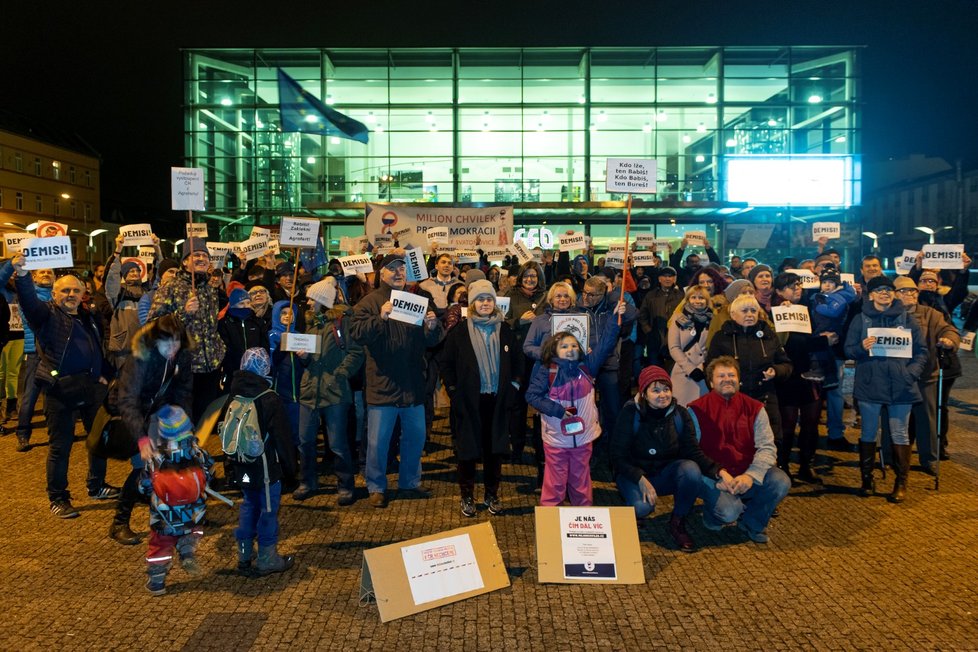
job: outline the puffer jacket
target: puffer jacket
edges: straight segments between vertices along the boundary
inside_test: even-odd
[[[321,408],[339,404],[350,404],[353,399],[349,378],[358,372],[365,359],[364,349],[350,334],[350,307],[343,304],[338,304],[323,314],[307,313],[307,334],[316,335],[320,345],[320,352],[300,359],[305,366],[300,385],[299,403],[310,408]]]
[[[921,329],[922,338],[926,344],[928,352],[927,360],[920,378],[921,383],[936,382],[938,379],[939,363],[937,341],[941,338],[946,338],[952,342],[954,346],[951,350],[944,349],[949,361],[956,356],[956,351],[960,343],[960,336],[956,327],[946,321],[940,312],[932,308],[917,304],[911,314],[917,319]],[[947,372],[944,378],[948,378]]]
[[[380,308],[390,300],[392,288],[382,282],[380,287],[363,298],[354,308],[349,327],[352,338],[366,349],[365,396],[367,405],[407,407],[422,405],[426,398],[426,368],[424,357],[426,348],[436,346],[441,340],[445,331],[438,320],[430,330],[425,324],[417,326],[390,319],[385,320],[380,317]]]
[[[193,373],[207,373],[219,369],[225,357],[226,349],[224,341],[218,336],[218,317],[219,307],[218,290],[207,283],[208,278],[206,274],[200,273],[196,274],[196,293],[199,303],[199,309],[193,313],[186,313],[184,307],[193,292],[190,273],[182,269],[171,281],[156,290],[147,319],[149,321],[170,313],[176,313],[180,316],[195,346],[192,355]]]
[[[927,346],[916,318],[908,314],[900,300],[894,300],[890,307],[883,311],[877,310],[871,301],[863,301],[862,312],[854,318],[847,333],[845,348],[846,357],[856,362],[854,389],[854,395],[858,400],[883,404],[912,404],[922,400],[917,381],[922,377],[927,361]],[[903,328],[910,332],[912,340],[912,358],[901,358],[870,356],[861,343],[868,337],[868,328]]]
[[[611,445],[611,458],[616,473],[625,476],[636,484],[644,476],[654,477],[673,461],[687,459],[696,463],[705,477],[715,478],[720,466],[702,452],[697,441],[695,427],[687,409],[673,401],[671,405],[663,410],[653,410],[648,407],[640,408],[634,399],[624,406],[618,417]]]
[[[741,390],[753,398],[760,400],[775,389],[774,383],[788,378],[792,372],[792,365],[775,332],[764,320],[750,327],[742,327],[731,319],[723,324],[710,343],[707,354],[707,364],[715,358],[726,355],[734,358],[739,362],[740,372]],[[775,371],[775,379],[764,382],[762,373],[771,366]]]

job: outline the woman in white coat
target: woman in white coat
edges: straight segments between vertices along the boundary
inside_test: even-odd
[[[686,291],[686,296],[668,322],[668,342],[670,355],[675,363],[671,375],[674,396],[679,404],[685,407],[690,402],[707,393],[708,389],[705,382],[704,363],[706,356],[708,331],[713,315],[710,305],[710,295],[707,288],[700,286],[692,286]]]

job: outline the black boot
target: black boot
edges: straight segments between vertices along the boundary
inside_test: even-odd
[[[876,442],[864,442],[860,441],[858,445],[859,461],[862,483],[859,492],[859,496],[869,496],[875,494],[875,482],[873,476],[874,465],[876,456]]]
[[[131,512],[139,498],[138,483],[140,471],[133,469],[124,483],[117,503],[116,510],[110,530],[109,537],[123,545],[137,545],[140,541],[139,536],[132,531],[130,527]]]
[[[788,475],[789,479],[793,481],[794,479],[790,470],[790,461],[791,451],[793,447],[795,437],[793,432],[791,433],[783,433],[782,440],[776,443],[777,451],[777,465],[782,471]]]
[[[894,503],[900,503],[904,501],[906,495],[907,481],[909,471],[911,448],[910,444],[892,444],[894,472],[896,477],[893,490],[889,497],[890,501]]]
[[[802,431],[799,436],[799,447],[800,467],[796,478],[803,482],[811,484],[821,483],[822,479],[812,470],[812,466],[817,446],[817,431],[813,432]]]

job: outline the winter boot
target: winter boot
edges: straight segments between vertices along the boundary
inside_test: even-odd
[[[147,570],[148,579],[146,588],[152,596],[160,596],[166,593],[165,584],[166,575],[169,569],[169,564],[150,564]]]
[[[252,567],[252,561],[254,554],[254,539],[237,540],[237,548],[238,558],[237,571],[241,574],[250,574]]]
[[[783,433],[781,442],[776,442],[777,450],[777,466],[788,475],[789,479],[794,480],[790,470],[790,461],[791,451],[793,447],[795,437],[793,432],[791,433]]]
[[[694,552],[696,548],[694,541],[687,531],[684,518],[673,513],[670,519],[668,527],[670,534],[680,550],[684,552]]]
[[[869,496],[875,494],[875,482],[873,476],[873,472],[876,455],[876,442],[864,442],[860,441],[858,445],[859,461],[862,483],[859,492],[859,496]]]
[[[894,503],[900,503],[904,501],[906,494],[907,482],[910,462],[911,446],[907,444],[892,444],[894,470],[896,476],[893,490],[888,499]]]
[[[810,484],[822,483],[822,479],[812,470],[812,466],[817,446],[817,432],[812,433],[804,432],[799,435],[799,447],[800,467],[796,478],[801,481]]]
[[[17,421],[18,415],[17,398],[8,398],[5,403],[6,413],[4,421]]]
[[[269,546],[258,546],[257,570],[259,575],[263,576],[271,574],[284,572],[294,565],[294,556],[280,556],[277,552],[277,544],[273,544]]]
[[[133,469],[123,485],[109,534],[110,538],[123,545],[135,545],[139,543],[139,537],[131,530],[130,523],[132,511],[139,497],[138,484],[140,471]]]

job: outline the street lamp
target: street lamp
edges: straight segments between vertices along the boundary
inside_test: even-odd
[[[873,250],[879,250],[878,241],[880,236],[873,232],[867,231],[863,231],[861,234],[873,240],[873,244],[872,246]]]
[[[918,226],[914,229],[920,231],[929,236],[929,244],[935,244],[935,230],[929,227],[923,226]]]

